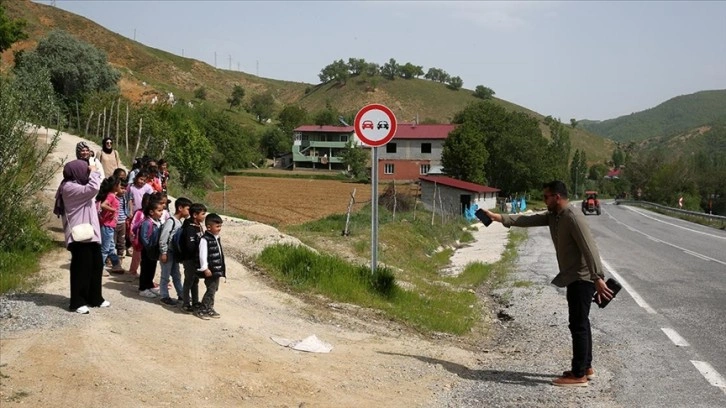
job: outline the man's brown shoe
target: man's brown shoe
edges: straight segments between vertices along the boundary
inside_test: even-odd
[[[588,386],[588,381],[587,376],[578,377],[570,376],[562,376],[552,381],[553,385],[557,386],[568,387],[584,387]]]
[[[586,371],[586,376],[588,380],[591,380],[595,378],[597,376],[596,375],[593,368],[588,368]],[[564,373],[563,371],[563,376],[573,376],[572,371],[565,371]]]

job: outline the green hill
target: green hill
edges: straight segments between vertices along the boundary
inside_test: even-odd
[[[726,120],[719,123],[705,125],[668,137],[657,137],[644,140],[635,145],[638,150],[647,151],[662,150],[667,151],[669,155],[681,157],[693,155],[701,152],[718,153],[726,153]]]
[[[690,131],[692,129],[726,119],[726,90],[717,90],[703,91],[688,95],[684,95],[673,98],[653,108],[613,119],[602,121],[595,121],[583,120],[579,122],[582,127],[597,134],[613,140],[622,142],[639,141],[655,137],[666,137]]]
[[[400,122],[411,122],[417,118],[421,121],[447,123],[468,104],[478,101],[471,90],[463,89],[456,91],[447,88],[444,84],[421,79],[398,79],[390,81],[380,77],[352,77],[343,85],[329,83],[317,85],[258,77],[247,73],[216,68],[205,63],[146,46],[110,31],[88,19],[57,8],[24,0],[3,2],[9,16],[26,20],[30,38],[15,45],[2,56],[4,70],[12,63],[12,51],[20,49],[32,49],[43,36],[53,29],[62,29],[104,51],[112,64],[120,70],[122,76],[119,86],[124,96],[135,101],[150,101],[155,95],[161,98],[172,91],[177,99],[192,100],[196,89],[204,87],[207,93],[206,102],[223,108],[235,84],[245,88],[245,103],[255,94],[271,92],[279,109],[288,104],[298,104],[311,112],[322,110],[329,104],[342,113],[354,113],[367,103],[383,103],[392,109]],[[602,162],[610,158],[614,143],[582,128],[570,129],[573,149],[585,150],[590,163]],[[544,135],[550,135],[543,122],[544,116],[526,108],[495,97],[494,102],[510,110],[523,112],[540,120]],[[252,116],[242,110],[238,115],[240,120],[252,126],[258,126]]]

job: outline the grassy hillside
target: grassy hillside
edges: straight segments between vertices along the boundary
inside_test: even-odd
[[[24,0],[17,0],[3,3],[11,18],[24,18],[28,23],[29,40],[17,44],[2,56],[5,68],[12,62],[12,50],[34,48],[39,39],[53,29],[62,29],[106,52],[111,63],[122,72],[120,87],[123,94],[132,100],[149,101],[156,95],[162,96],[171,91],[176,97],[191,100],[195,89],[203,86],[207,92],[207,103],[224,107],[234,85],[239,84],[246,90],[245,103],[254,94],[271,92],[280,108],[286,104],[298,104],[313,112],[324,109],[328,102],[342,113],[352,113],[369,103],[383,103],[392,109],[400,122],[411,122],[418,117],[420,121],[450,122],[454,115],[468,104],[478,101],[471,90],[452,91],[443,84],[421,79],[387,81],[383,78],[353,77],[344,85],[330,83],[317,85],[263,78],[242,72],[219,69],[194,59],[181,57],[162,50],[149,47],[112,32],[85,18],[53,7]],[[585,150],[591,163],[602,162],[610,157],[615,144],[579,127],[571,130],[572,148]],[[543,121],[543,115],[496,97],[493,101],[509,110],[523,112]],[[240,121],[255,124],[253,117],[242,110],[238,115]],[[542,123],[543,134],[548,137],[548,131]]]
[[[645,140],[640,142],[636,145],[638,149],[646,151],[659,150],[664,150],[675,156],[689,156],[699,152],[705,151],[713,153],[726,153],[726,120],[720,123],[701,126],[669,137],[658,137]]]
[[[675,97],[651,109],[616,118],[603,121],[590,121],[584,120],[580,122],[581,126],[599,135],[618,141],[640,141],[655,137],[667,137],[686,132],[703,125],[726,119],[726,89],[697,92],[693,94]]]

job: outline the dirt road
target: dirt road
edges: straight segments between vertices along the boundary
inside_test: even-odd
[[[239,260],[253,256],[271,242],[296,242],[270,226],[246,221],[226,221],[222,237],[228,249],[228,277],[217,295],[216,309],[223,317],[218,320],[204,320],[138,296],[137,283],[131,275],[104,277],[103,294],[113,305],[107,309],[93,309],[88,316],[67,312],[69,288],[69,253],[61,248],[43,258],[41,275],[46,282],[33,294],[21,294],[5,299],[0,321],[0,401],[40,407],[165,407],[436,407],[461,378],[436,360],[469,367],[497,357],[497,352],[482,354],[470,347],[458,347],[456,340],[443,336],[427,339],[393,324],[377,313],[348,305],[329,304],[323,299],[304,301],[272,287],[266,277],[245,267]],[[271,340],[271,335],[299,340],[313,334],[334,347],[329,354],[305,353],[281,346]],[[72,157],[78,138],[64,134],[56,156]],[[61,178],[55,179],[44,193],[50,198]],[[59,222],[52,222],[51,231],[60,238]]]

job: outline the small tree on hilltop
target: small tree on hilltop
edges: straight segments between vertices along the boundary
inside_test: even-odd
[[[474,94],[473,96],[478,98],[480,99],[487,100],[492,98],[495,93],[491,88],[486,87],[482,85],[478,85],[475,89]]]
[[[27,24],[25,20],[12,20],[7,17],[1,2],[0,5],[0,53],[1,53],[10,48],[11,45],[16,42],[28,38],[25,28]]]
[[[463,85],[463,80],[458,76],[456,76],[449,79],[447,85],[448,88],[453,90],[457,90],[461,89]]]
[[[272,117],[274,106],[274,99],[272,95],[268,92],[269,93],[258,94],[253,96],[250,101],[250,112],[256,115],[260,124],[266,119]]]

